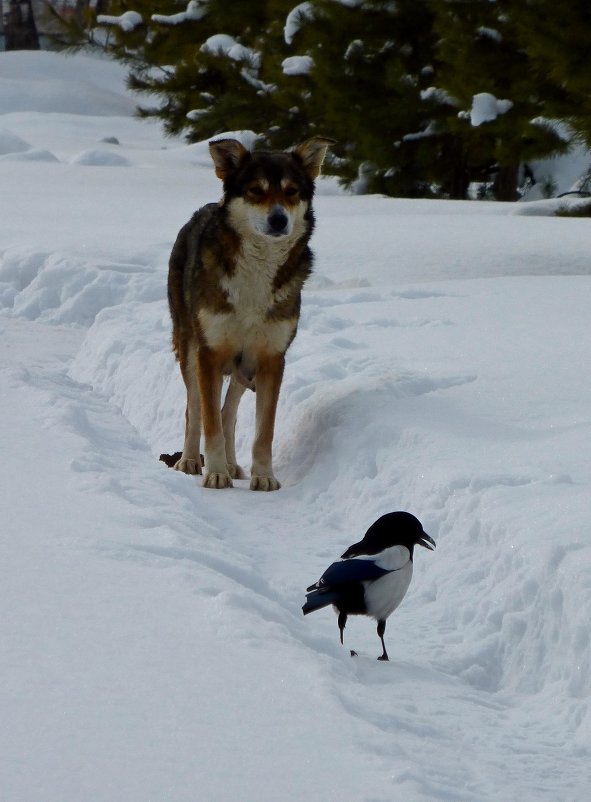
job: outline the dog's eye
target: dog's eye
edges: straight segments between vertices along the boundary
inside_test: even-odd
[[[293,197],[298,194],[298,191],[297,187],[292,186],[288,186],[284,191],[285,196],[288,197]]]
[[[248,188],[248,193],[253,196],[257,198],[261,198],[265,193],[262,187],[261,187],[257,185],[252,186]]]

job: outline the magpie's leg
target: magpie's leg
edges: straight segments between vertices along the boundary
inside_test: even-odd
[[[340,641],[342,645],[344,643],[343,636],[344,631],[348,617],[346,613],[341,611],[338,617],[338,625],[340,632]]]
[[[340,612],[338,618],[338,624],[340,631],[340,636],[341,644],[344,644],[343,635],[347,620],[347,614],[343,612]],[[354,650],[350,650],[350,655],[353,657],[358,656]]]
[[[386,627],[386,620],[379,620],[377,626],[377,633],[381,640],[382,645],[383,649],[383,654],[377,660],[387,661],[389,660],[384,641],[384,635]]]

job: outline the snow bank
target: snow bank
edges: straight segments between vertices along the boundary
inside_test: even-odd
[[[70,163],[73,164],[88,166],[111,166],[124,167],[131,166],[132,162],[128,159],[114,152],[98,149],[90,149],[77,154],[71,159]]]

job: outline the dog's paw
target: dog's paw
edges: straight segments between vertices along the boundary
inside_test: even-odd
[[[175,470],[191,475],[202,475],[201,459],[186,459],[181,457],[173,466]]]
[[[281,485],[277,479],[273,475],[269,476],[264,476],[252,475],[250,483],[250,489],[260,491],[272,491],[280,489]]]
[[[232,464],[228,463],[227,467],[229,475],[232,479],[236,479],[240,480],[246,478],[246,475],[243,469],[237,464]]]
[[[220,489],[233,486],[232,479],[228,473],[209,472],[204,476],[203,487],[216,489]]]

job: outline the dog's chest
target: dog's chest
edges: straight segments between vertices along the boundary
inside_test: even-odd
[[[257,350],[261,348],[284,353],[293,335],[294,322],[292,317],[284,319],[278,314],[268,315],[276,310],[277,305],[286,300],[293,289],[289,285],[276,289],[274,283],[278,269],[288,257],[291,243],[287,242],[246,244],[238,254],[232,274],[224,276],[219,282],[228,306],[224,312],[219,313],[202,310],[199,316],[203,332],[210,347],[226,346],[234,350]]]
[[[283,249],[272,250],[262,247],[251,246],[242,250],[238,256],[233,274],[222,279],[222,287],[226,294],[228,302],[233,308],[233,313],[235,317],[246,325],[264,318],[268,311],[279,301],[285,297],[285,290],[274,291],[274,279],[281,263],[287,255]]]

